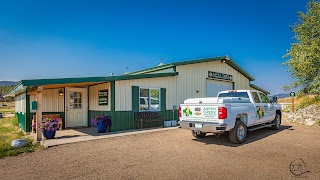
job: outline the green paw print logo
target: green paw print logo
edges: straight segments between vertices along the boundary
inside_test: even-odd
[[[186,107],[183,111],[183,113],[187,116],[191,116],[192,114],[192,112],[189,107]]]

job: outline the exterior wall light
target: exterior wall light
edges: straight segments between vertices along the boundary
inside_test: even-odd
[[[64,94],[62,90],[59,90],[59,96],[63,96],[63,94]]]

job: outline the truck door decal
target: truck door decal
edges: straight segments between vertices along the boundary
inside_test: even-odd
[[[192,112],[190,108],[188,107],[186,107],[183,111],[183,112],[187,117],[192,115]]]
[[[257,111],[257,117],[260,119],[264,116],[264,112],[262,106],[258,106]]]

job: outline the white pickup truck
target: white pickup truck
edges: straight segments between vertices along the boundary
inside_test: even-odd
[[[248,131],[251,131],[266,127],[270,127],[276,130],[280,129],[282,111],[280,105],[270,101],[265,94],[259,91],[251,90],[231,90],[229,91],[220,91],[217,97],[207,98],[198,98],[188,99],[184,101],[184,104],[181,104],[179,110],[180,124],[181,128],[191,130],[193,135],[197,138],[201,138],[205,137],[207,132],[208,133],[220,134],[228,131],[230,140],[233,143],[244,143]]]

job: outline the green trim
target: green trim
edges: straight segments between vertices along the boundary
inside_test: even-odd
[[[174,66],[173,69],[174,72],[176,72],[176,66]]]
[[[159,110],[165,110],[166,108],[166,88],[161,88],[160,92],[160,96],[161,102],[160,100],[161,105],[161,109]]]
[[[21,80],[23,86],[38,86],[56,84],[65,84],[78,83],[103,82],[108,82],[124,80],[151,78],[162,77],[175,76],[179,74],[177,73],[171,72],[173,73],[164,73],[148,74],[128,75],[117,76],[101,77],[90,77],[76,78],[72,78],[52,79],[46,79],[26,80]]]
[[[134,72],[130,73],[127,74],[129,75],[134,75],[148,73],[157,71],[162,70],[168,69],[174,67],[174,65],[170,64],[166,65],[158,66],[150,68],[149,68]]]
[[[31,132],[31,128],[32,124],[31,123],[32,121],[30,119],[30,95],[27,95],[27,90],[26,93],[26,132]]]
[[[137,112],[139,111],[139,106],[140,102],[138,101],[140,101],[139,96],[139,92],[140,94],[139,90],[140,90],[138,86],[132,86],[132,111]]]
[[[16,113],[18,120],[18,124],[21,129],[26,132],[27,132],[26,123],[26,113],[16,112]]]
[[[111,111],[115,111],[115,81],[111,81]]]
[[[250,84],[250,88],[251,87],[262,92],[263,92],[268,95],[269,94],[271,93],[253,84]]]
[[[215,61],[221,61],[225,60],[225,64],[226,63],[233,68],[249,79],[250,81],[254,81],[255,79],[248,73],[243,69],[229,57],[227,56],[218,56],[220,57],[208,58],[202,59],[190,60],[179,62],[174,62],[168,65],[160,66],[158,66],[131,73],[132,74],[136,74],[147,73],[161,70],[166,69],[172,67],[174,68],[174,72],[176,72],[176,66],[186,65],[199,63]]]

